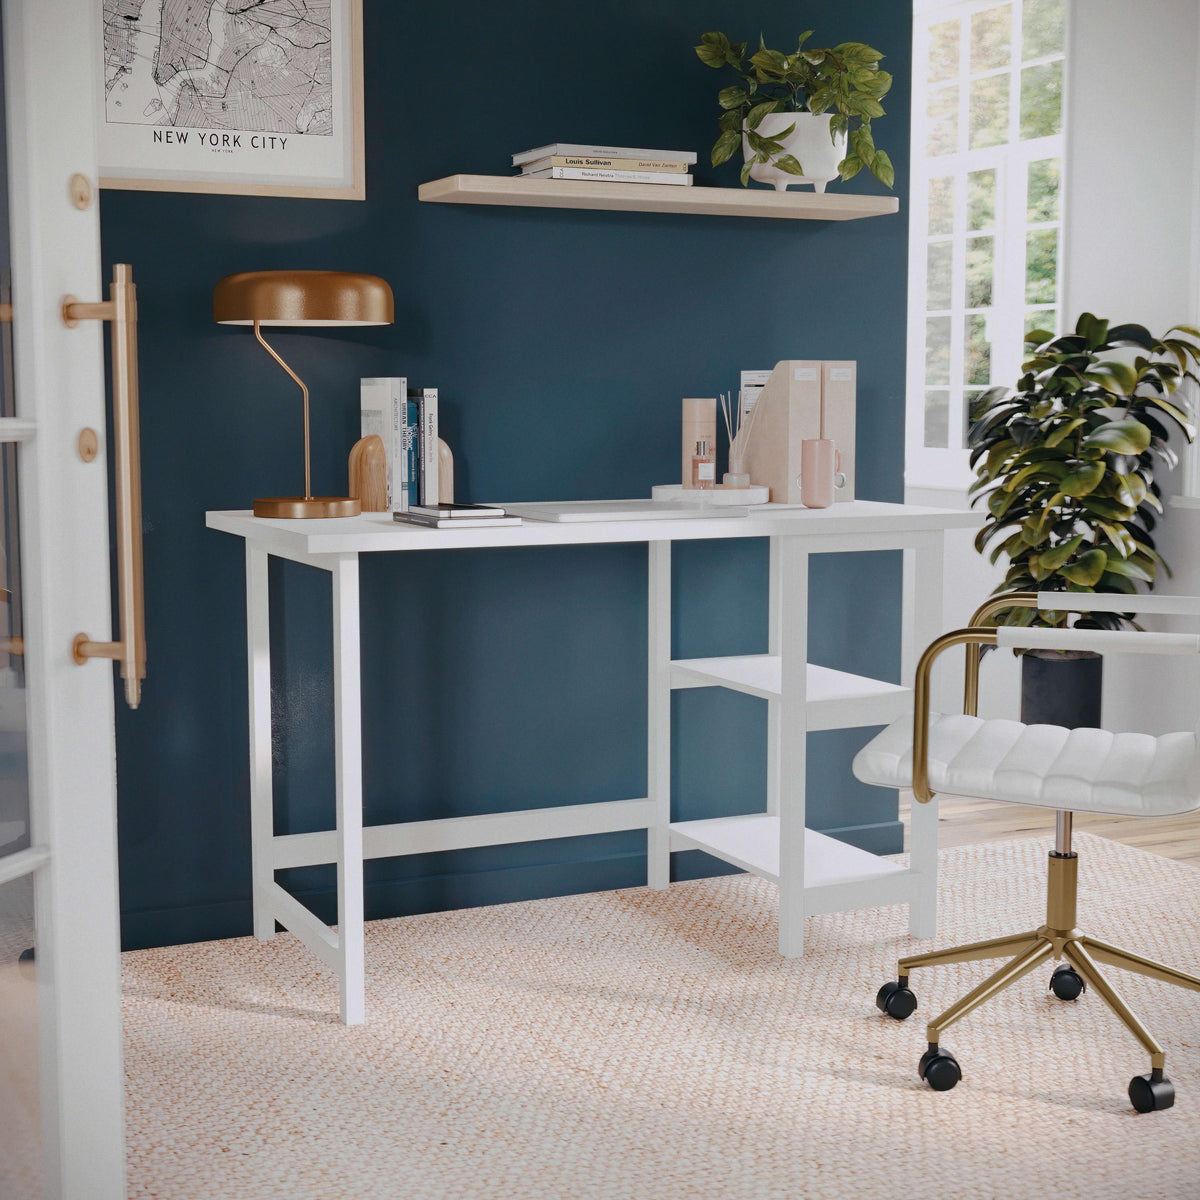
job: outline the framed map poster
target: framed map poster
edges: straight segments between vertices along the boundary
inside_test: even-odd
[[[101,187],[236,194],[364,199],[362,0],[95,0],[102,5],[105,100],[99,133]]]

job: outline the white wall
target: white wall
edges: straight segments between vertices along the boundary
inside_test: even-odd
[[[1200,0],[1158,0],[1148,5],[1114,3],[1110,0],[1071,0],[1068,44],[1066,233],[1063,269],[1065,326],[1086,310],[1121,322],[1135,321],[1160,334],[1174,324],[1197,320],[1196,281],[1200,268],[1198,178],[1200,163],[1197,75],[1200,64]],[[1155,660],[1154,687],[1145,686],[1145,660],[1110,658],[1105,665],[1105,721],[1115,727],[1155,732],[1191,727],[1200,711],[1200,676],[1191,660]],[[1175,578],[1159,580],[1156,590],[1200,594],[1200,511],[1171,506],[1157,533],[1160,549],[1175,570]],[[1182,489],[1183,467],[1165,485],[1171,493]]]
[[[1151,6],[1100,0],[1069,0],[1066,108],[1066,226],[1060,270],[1063,282],[1063,328],[1071,328],[1084,310],[1120,322],[1139,322],[1159,334],[1177,322],[1200,323],[1200,0],[1156,0]],[[1109,727],[1157,732],[1191,727],[1200,713],[1200,668],[1180,660],[1155,659],[1154,687],[1146,687],[1144,660],[1112,656],[1106,660],[1105,721]],[[968,534],[949,534],[945,600],[946,628],[960,625],[1003,576],[974,551]],[[1190,506],[1173,503],[1155,536],[1176,577],[1160,581],[1156,590],[1200,595],[1200,502]],[[981,715],[1016,716],[1020,672],[1010,654],[989,654],[982,676]],[[966,508],[965,495],[909,486],[905,498],[912,503]],[[953,678],[939,677],[935,701],[954,704],[959,684],[957,661]],[[1183,469],[1167,488],[1179,491]]]

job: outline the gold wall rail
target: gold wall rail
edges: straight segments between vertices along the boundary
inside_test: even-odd
[[[106,658],[119,661],[128,705],[137,709],[146,672],[137,353],[137,302],[130,264],[115,264],[108,302],[85,303],[72,296],[63,297],[62,312],[64,323],[73,328],[81,320],[106,320],[111,322],[114,448],[118,566],[119,642],[93,642],[86,633],[77,634],[72,645],[74,661],[81,665],[91,658]]]

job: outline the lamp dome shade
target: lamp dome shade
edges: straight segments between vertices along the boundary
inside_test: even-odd
[[[334,271],[298,270],[247,272],[226,276],[214,287],[213,308],[215,322],[224,324],[251,325],[256,321],[262,326],[365,326],[391,324],[394,319],[393,293],[387,282],[375,275]]]

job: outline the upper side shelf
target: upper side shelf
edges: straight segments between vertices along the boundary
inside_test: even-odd
[[[419,186],[419,200],[427,202],[654,212],[818,220],[848,220],[896,213],[899,208],[898,197],[753,189],[561,180],[515,176],[454,175]]]

